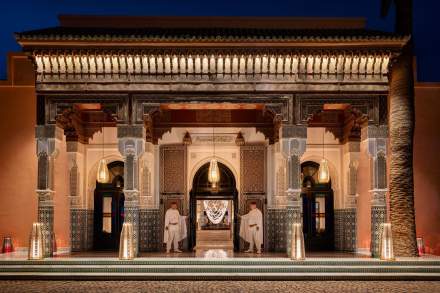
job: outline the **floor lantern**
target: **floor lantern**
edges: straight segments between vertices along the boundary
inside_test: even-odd
[[[134,259],[135,255],[134,239],[133,234],[133,227],[132,223],[123,223],[123,225],[120,237],[119,254],[119,259],[122,260],[130,260]]]
[[[383,229],[382,230],[382,235],[380,249],[380,259],[390,261],[395,260],[393,249],[393,243],[391,227],[391,223],[386,223],[382,224]]]
[[[44,258],[44,241],[42,231],[42,224],[37,222],[38,223],[33,223],[32,230],[30,236],[29,244],[28,259],[31,260],[40,260]]]
[[[302,225],[301,223],[293,223],[292,225],[291,246],[291,259],[294,260],[304,260],[305,258],[304,236],[303,234]]]

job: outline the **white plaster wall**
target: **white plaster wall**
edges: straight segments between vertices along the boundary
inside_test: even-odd
[[[341,176],[343,168],[343,146],[339,144],[339,142],[331,132],[325,132],[325,128],[307,128],[307,145],[306,150],[302,157],[301,162],[312,161],[319,163],[323,157],[323,138],[324,140],[324,157],[328,162],[332,184],[332,188],[334,192],[334,208],[337,209],[343,208],[345,200],[344,195],[344,181],[343,176]]]

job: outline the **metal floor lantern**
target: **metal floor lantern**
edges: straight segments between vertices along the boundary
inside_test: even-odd
[[[30,236],[29,244],[28,259],[31,260],[40,260],[44,258],[44,241],[42,231],[42,224],[37,222],[38,223],[33,223],[32,230]]]
[[[301,223],[293,223],[292,226],[291,247],[291,253],[290,258],[293,260],[304,260],[305,258],[304,236],[303,234],[302,225]]]
[[[123,225],[120,237],[119,254],[119,259],[122,260],[130,260],[134,259],[135,255],[134,243],[133,238],[133,227],[132,223],[123,223]]]
[[[393,249],[393,241],[392,236],[391,223],[385,223],[383,224],[382,225],[382,233],[380,249],[380,257],[383,261],[384,260],[390,261],[395,260]]]

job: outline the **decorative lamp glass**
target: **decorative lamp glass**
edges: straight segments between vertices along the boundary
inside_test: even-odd
[[[318,174],[318,179],[319,183],[327,183],[330,181],[330,177],[329,172],[328,163],[326,159],[322,159],[319,167]]]
[[[109,179],[109,171],[107,165],[107,163],[105,159],[101,159],[99,163],[97,174],[97,181],[100,183],[108,183]]]
[[[208,173],[208,181],[212,184],[212,188],[216,188],[218,183],[220,180],[220,172],[218,167],[218,163],[216,159],[214,158],[212,159],[211,159],[209,168]]]

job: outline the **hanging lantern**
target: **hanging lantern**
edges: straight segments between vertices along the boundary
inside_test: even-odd
[[[109,180],[109,171],[107,165],[107,163],[105,159],[101,159],[99,163],[97,174],[97,181],[100,183],[107,183]]]
[[[318,179],[319,183],[327,183],[330,181],[330,177],[329,172],[328,163],[326,159],[322,159],[319,167],[318,174]]]
[[[212,184],[212,188],[216,188],[218,183],[220,180],[220,172],[218,167],[218,163],[216,159],[214,158],[212,158],[210,162],[210,164],[208,172],[208,181]]]
[[[304,236],[303,233],[302,224],[300,223],[293,223],[292,225],[291,246],[290,256],[292,260],[304,260],[305,258]]]
[[[42,231],[42,224],[40,223],[33,223],[32,229],[30,237],[29,244],[28,259],[31,260],[40,260],[44,258],[44,241]]]
[[[394,260],[393,243],[391,227],[391,223],[386,223],[382,224],[383,229],[382,233],[380,249],[380,259],[390,261]]]

